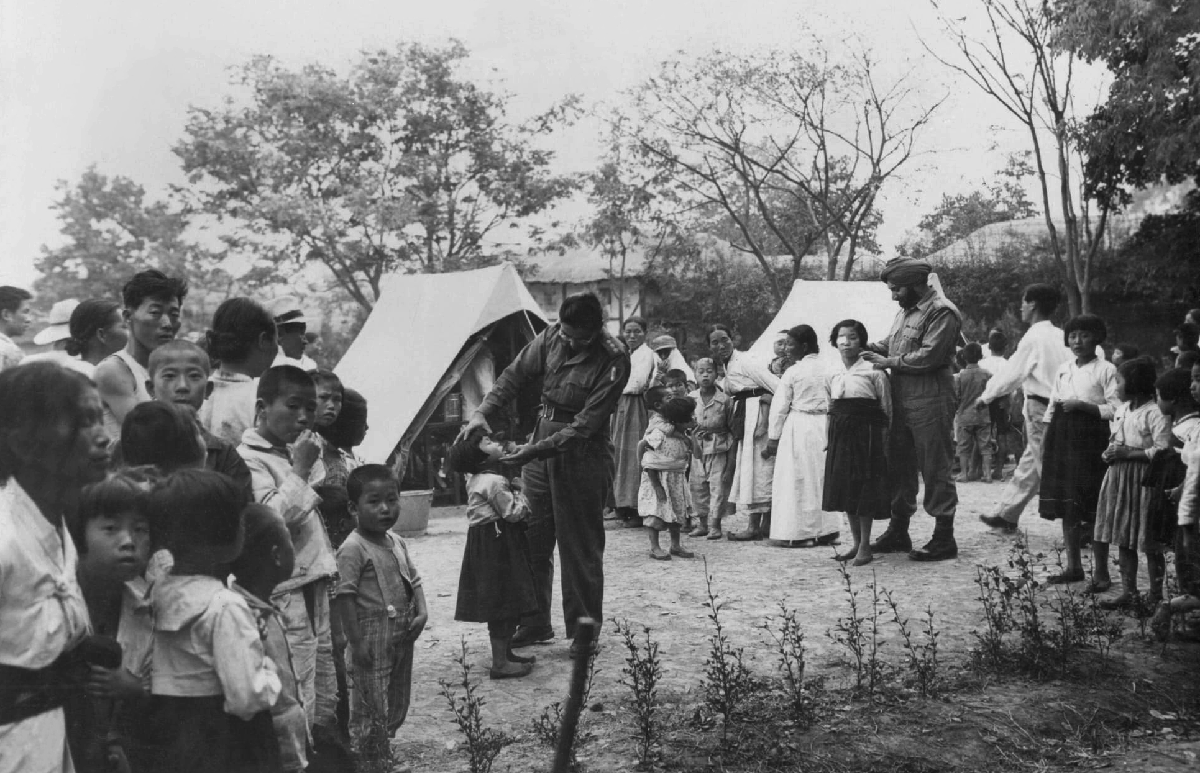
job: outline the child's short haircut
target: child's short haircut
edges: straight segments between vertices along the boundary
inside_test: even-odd
[[[212,368],[210,358],[203,348],[196,344],[183,339],[173,339],[155,349],[150,355],[147,368],[152,379],[164,360],[176,355],[189,355],[198,357],[206,372],[211,373]]]
[[[1069,347],[1069,336],[1073,331],[1092,332],[1097,338],[1096,344],[1102,344],[1107,339],[1107,326],[1099,316],[1092,314],[1081,314],[1069,319],[1063,329],[1064,341]]]
[[[1127,343],[1119,343],[1113,346],[1114,352],[1120,352],[1125,361],[1132,360],[1140,356],[1140,350],[1135,345]]]
[[[290,541],[290,536],[283,518],[269,506],[255,503],[250,503],[242,511],[244,538],[241,554],[232,566],[232,572],[239,581],[247,579],[260,570],[271,548],[283,545],[285,540]]]
[[[75,443],[74,439],[86,420],[81,405],[84,395],[94,389],[87,377],[76,371],[66,369],[54,362],[35,362],[4,370],[0,375],[0,482],[5,482],[31,462],[30,452],[44,453],[54,429],[65,418],[72,426],[72,436],[61,440],[61,446],[56,451],[63,454]]]
[[[969,364],[977,364],[982,358],[982,348],[978,342],[969,342],[963,348],[962,353],[964,361]]]
[[[151,486],[160,479],[156,469],[149,467],[137,467],[123,470],[110,476],[106,480],[86,486],[81,490],[79,503],[75,512],[67,521],[68,528],[80,556],[87,553],[86,529],[89,522],[105,516],[113,516],[132,511],[147,517],[147,497]]]
[[[603,328],[604,318],[603,309],[598,297],[593,293],[583,293],[567,297],[560,306],[559,315],[560,322],[585,331],[598,331]]]
[[[131,311],[139,308],[146,299],[165,300],[177,300],[181,305],[188,292],[188,285],[186,279],[169,277],[159,270],[152,269],[136,273],[123,287],[122,298],[125,308]]]
[[[997,354],[1002,354],[1008,346],[1008,339],[1004,331],[998,328],[993,328],[988,335],[988,347],[991,352]]]
[[[644,402],[647,408],[651,410],[656,410],[666,397],[667,392],[663,386],[656,386],[648,388],[644,395]]]
[[[686,373],[680,369],[670,369],[665,374],[663,378],[664,383],[678,382],[681,383],[686,384],[688,380]]]
[[[250,501],[243,487],[225,474],[203,469],[184,469],[169,475],[151,489],[147,499],[147,510],[152,524],[160,524],[164,534],[164,544],[176,557],[210,549],[226,563],[233,561],[241,551],[244,534],[241,514]]]
[[[710,357],[701,357],[696,360],[694,366],[694,370],[699,369],[700,365],[706,364],[716,370],[716,364],[714,359]]]
[[[287,387],[295,387],[301,389],[315,389],[315,384],[311,375],[298,367],[289,365],[283,365],[269,368],[260,379],[256,394],[257,398],[267,404],[272,403],[282,395]]]
[[[366,464],[357,468],[350,473],[346,483],[346,490],[350,502],[357,503],[368,484],[378,482],[389,482],[398,483],[391,469],[381,464]]]
[[[1127,398],[1140,397],[1154,398],[1157,373],[1153,362],[1147,358],[1136,358],[1122,363],[1118,368],[1118,372],[1124,381],[1124,389]]]
[[[16,312],[22,304],[32,298],[32,294],[28,291],[17,287],[5,285],[0,287],[0,312]]]
[[[688,422],[693,418],[696,402],[690,397],[676,397],[668,400],[661,406],[660,412],[664,419],[673,424],[683,424]]]
[[[1163,373],[1156,381],[1154,386],[1159,395],[1163,400],[1172,402],[1189,401],[1191,397],[1190,389],[1191,383],[1190,369],[1180,368],[1174,368]]]
[[[197,442],[197,423],[194,412],[188,407],[169,403],[153,401],[138,404],[127,415],[121,427],[120,449],[123,462],[131,466],[153,465],[168,473],[181,468],[204,462],[205,454]]]
[[[1176,336],[1185,347],[1194,348],[1200,340],[1200,326],[1189,322],[1184,322],[1174,331]]]
[[[488,463],[488,455],[480,449],[480,441],[484,436],[473,433],[473,434],[453,444],[447,453],[446,462],[448,471],[463,474],[479,474]]]
[[[865,348],[869,340],[867,330],[862,322],[855,319],[846,319],[839,322],[833,327],[830,337],[830,344],[836,348],[838,335],[842,328],[852,328],[858,336],[860,347]]]
[[[1027,286],[1022,295],[1022,300],[1031,302],[1041,315],[1048,316],[1054,313],[1061,300],[1061,293],[1055,286],[1040,283]]]

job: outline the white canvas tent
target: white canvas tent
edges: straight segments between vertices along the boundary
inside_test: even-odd
[[[399,444],[404,453],[441,402],[461,379],[466,397],[490,387],[494,372],[484,344],[500,323],[511,324],[527,342],[548,323],[511,263],[492,267],[455,273],[390,275],[383,280],[380,297],[365,325],[335,369],[342,382],[363,394],[368,403],[370,430],[356,452],[367,461],[384,463]]]
[[[804,323],[814,327],[821,349],[821,358],[832,365],[840,365],[840,359],[835,348],[829,344],[829,337],[833,326],[842,320],[852,318],[863,322],[872,342],[882,340],[889,332],[900,307],[892,300],[887,285],[879,281],[821,281],[797,280],[780,310],[767,329],[749,350],[751,355],[764,362],[769,362],[773,356],[772,346],[776,333]]]

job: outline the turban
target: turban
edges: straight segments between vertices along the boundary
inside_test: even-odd
[[[932,271],[932,265],[926,261],[912,258],[895,258],[886,263],[880,277],[883,282],[890,282],[899,286],[907,286],[922,283]]]

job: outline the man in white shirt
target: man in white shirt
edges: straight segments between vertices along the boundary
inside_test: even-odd
[[[296,302],[289,300],[276,307],[274,319],[276,324],[279,352],[271,366],[292,365],[307,372],[318,369],[317,363],[304,354],[307,343],[307,318]]]
[[[982,406],[1013,392],[1019,387],[1023,389],[1025,398],[1023,412],[1026,441],[1025,449],[1010,482],[1006,485],[995,515],[979,517],[984,524],[1010,533],[1016,531],[1021,514],[1039,490],[1042,467],[1042,448],[1045,426],[1043,422],[1055,374],[1060,366],[1072,358],[1071,352],[1066,346],[1061,329],[1053,325],[1050,320],[1061,299],[1059,290],[1051,285],[1035,284],[1026,288],[1022,298],[1021,319],[1031,325],[1011,357],[989,381],[977,404]]]

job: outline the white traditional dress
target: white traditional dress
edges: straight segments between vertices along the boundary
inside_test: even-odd
[[[0,664],[26,669],[44,669],[72,647],[90,630],[87,609],[76,576],[77,555],[71,538],[64,526],[56,528],[47,521],[35,503],[15,480],[10,479],[0,490]],[[66,740],[64,711],[59,707],[12,723],[0,725],[0,773],[69,773],[74,770]]]
[[[729,498],[736,506],[739,512],[759,513],[771,511],[771,494],[775,463],[774,459],[763,459],[761,451],[767,447],[769,417],[764,410],[760,410],[760,397],[755,392],[775,393],[779,386],[779,378],[770,372],[768,364],[755,359],[746,352],[734,351],[726,365],[726,373],[722,385],[725,392],[736,401],[744,400],[745,426],[738,448],[733,480]]]
[[[656,354],[644,343],[630,354],[630,375],[613,415],[611,433],[614,448],[615,466],[613,489],[615,507],[637,509],[641,475],[641,466],[636,451],[648,425],[648,412],[644,400],[644,394],[656,378]]]
[[[771,540],[810,540],[839,532],[842,514],[822,510],[827,436],[827,416],[830,400],[830,376],[817,354],[811,354],[794,363],[783,375],[771,405],[769,437],[779,441],[773,478]]]

